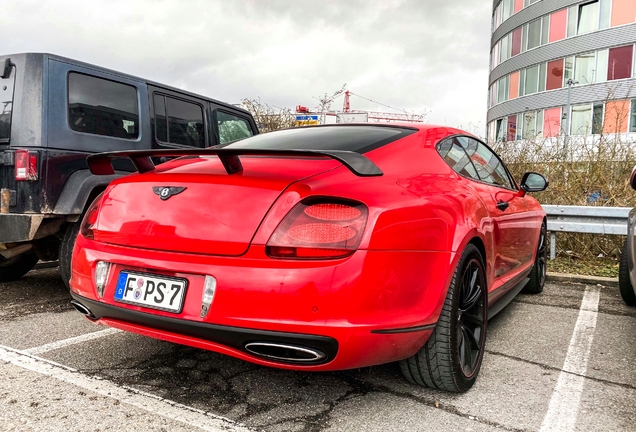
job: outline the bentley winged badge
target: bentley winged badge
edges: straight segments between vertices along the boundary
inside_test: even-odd
[[[180,193],[184,191],[186,187],[161,186],[160,186],[152,187],[153,192],[159,196],[162,200],[166,200],[172,196]]]

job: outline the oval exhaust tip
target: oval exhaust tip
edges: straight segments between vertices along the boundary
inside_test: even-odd
[[[245,349],[249,352],[258,356],[280,361],[299,363],[314,363],[326,359],[326,354],[316,349],[281,343],[265,342],[252,342],[245,344]]]
[[[89,309],[81,303],[74,300],[72,300],[71,303],[72,305],[77,311],[90,318],[95,318],[95,317]]]

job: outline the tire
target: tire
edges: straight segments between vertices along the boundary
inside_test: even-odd
[[[454,392],[464,392],[470,389],[476,380],[482,362],[486,338],[487,316],[487,288],[482,256],[476,246],[469,244],[464,251],[459,261],[452,280],[437,324],[432,334],[422,349],[412,357],[400,362],[400,368],[405,378],[412,383],[431,388]]]
[[[524,288],[522,292],[530,294],[538,294],[542,292],[545,284],[547,268],[547,228],[545,220],[542,224],[536,254],[535,262],[529,274],[530,279]]]
[[[629,306],[636,306],[636,296],[630,279],[628,259],[628,254],[627,247],[628,249],[627,238],[622,249],[619,267],[619,288],[621,296],[626,304]]]
[[[59,271],[65,285],[69,288],[69,282],[71,274],[71,266],[73,247],[78,234],[81,222],[81,218],[78,222],[68,225],[64,232],[60,243],[59,252]]]
[[[0,282],[5,282],[18,280],[33,268],[39,260],[36,254],[32,253],[26,253],[7,260],[0,263]]]

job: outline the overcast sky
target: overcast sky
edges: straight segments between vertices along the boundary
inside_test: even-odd
[[[316,97],[336,91],[345,83],[352,92],[387,105],[421,113],[427,111],[427,122],[462,127],[483,134],[485,129],[491,0],[342,0],[338,1],[266,0],[155,0],[151,1],[127,0],[74,1],[70,0],[3,0],[0,9],[0,54],[24,52],[50,52],[158,81],[232,103],[255,98],[272,105],[292,108],[299,104],[312,107],[317,105]],[[352,95],[351,109],[389,110]],[[340,97],[332,107],[340,109],[343,101]]]

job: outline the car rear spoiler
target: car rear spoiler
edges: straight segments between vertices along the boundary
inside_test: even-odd
[[[160,150],[145,150],[110,152],[99,153],[86,157],[91,172],[96,175],[111,175],[115,173],[111,160],[121,158],[129,158],[139,173],[143,173],[154,170],[155,164],[150,157],[210,156],[214,155],[218,156],[228,174],[234,174],[242,171],[243,169],[239,156],[295,156],[318,157],[328,157],[338,161],[350,170],[354,175],[363,177],[372,176],[382,176],[383,172],[366,156],[353,151],[331,150],[292,150],[258,149],[206,148],[208,149]]]

